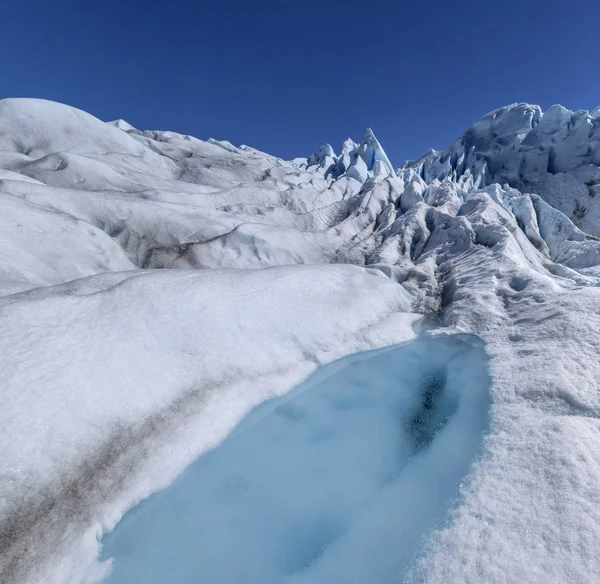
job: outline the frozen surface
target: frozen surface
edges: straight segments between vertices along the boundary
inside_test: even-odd
[[[396,172],[372,130],[336,149],[329,144],[289,161],[216,137],[203,140],[169,131],[137,129],[121,119],[107,124],[75,108],[41,100],[0,100],[0,581],[12,584],[96,584],[106,573],[98,557],[102,535],[111,532],[128,510],[172,483],[193,461],[228,460],[247,437],[262,443],[244,454],[244,472],[258,491],[278,487],[281,504],[291,515],[257,525],[255,516],[244,516],[230,537],[243,538],[254,528],[280,530],[283,548],[267,546],[268,538],[251,537],[256,565],[265,577],[336,582],[378,573],[408,582],[485,584],[591,583],[600,582],[600,390],[600,129],[600,113],[514,104],[492,112],[476,122],[445,150],[428,152]],[[482,442],[473,416],[458,426],[460,407],[422,452],[410,459],[406,425],[389,421],[392,395],[376,382],[388,376],[388,364],[372,372],[374,405],[335,410],[331,399],[359,395],[360,387],[294,394],[308,414],[296,421],[275,412],[219,445],[255,406],[285,393],[320,366],[346,355],[410,341],[427,329],[430,337],[479,339],[482,345],[447,361],[466,364],[460,378],[481,365],[481,346],[489,357],[489,427]],[[321,483],[305,480],[305,514],[299,520],[285,498],[293,488],[256,448],[280,457],[292,475],[322,460],[324,477],[335,468],[353,473],[344,444],[354,441],[354,429],[370,452],[360,474],[338,486],[339,497],[326,499]],[[402,389],[410,416],[423,395],[418,374],[447,351],[436,344],[425,359],[415,358]],[[318,420],[339,426],[339,436],[294,451],[307,464],[297,465],[282,451],[293,440],[302,445]],[[418,494],[400,496],[418,461],[440,461],[422,472],[451,473],[448,482],[416,480]],[[223,466],[202,483],[205,504],[228,472]],[[411,539],[402,535],[407,522],[389,520],[392,505],[414,518]],[[452,447],[454,438],[465,442],[463,462],[435,453]],[[467,447],[481,446],[481,458],[468,469]],[[398,481],[377,482],[396,465]],[[281,443],[266,438],[279,423]],[[197,471],[192,470],[171,487],[176,491]],[[431,490],[442,484],[449,487],[438,500]],[[116,550],[115,579],[124,564]],[[410,562],[399,552],[413,545]],[[390,437],[403,447],[391,454]],[[469,427],[479,438],[467,441]],[[313,522],[317,508],[325,520]]]
[[[372,275],[355,266],[302,266],[250,271],[141,271],[99,275],[71,283],[8,296],[0,300],[4,327],[0,332],[4,362],[1,372],[5,403],[0,410],[0,449],[4,473],[2,479],[2,553],[0,564],[8,581],[47,580],[45,561],[67,555],[59,569],[54,569],[51,581],[62,582],[95,577],[96,533],[112,523],[133,503],[166,484],[203,450],[217,443],[255,404],[284,391],[313,370],[318,364],[357,350],[388,344],[400,335],[413,336],[406,292],[382,275]],[[353,310],[362,317],[349,320],[346,311]]]
[[[486,354],[475,338],[423,338],[402,346],[346,358],[323,367],[287,395],[259,405],[218,447],[202,456],[168,488],[146,500],[127,515],[103,541],[103,557],[113,557],[113,570],[106,584],[209,582],[213,584],[306,582],[389,583],[400,581],[418,553],[422,538],[435,526],[442,526],[473,460],[480,451],[482,436],[488,426],[490,401]]]
[[[574,112],[560,105],[554,105],[544,112],[538,106],[520,103],[494,110],[473,125],[443,152],[429,151],[414,161],[409,161],[400,172],[415,170],[427,181],[449,178],[457,182],[461,181],[473,188],[481,188],[494,183],[507,184],[522,191],[535,193],[566,215],[579,227],[596,236],[600,235],[600,170],[600,117],[597,109],[590,112],[583,110]]]

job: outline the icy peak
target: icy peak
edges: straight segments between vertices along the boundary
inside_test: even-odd
[[[367,127],[362,142],[358,144],[349,138],[344,142],[341,153],[338,157],[328,143],[322,146],[308,158],[308,167],[315,165],[326,170],[326,176],[336,179],[345,177],[353,178],[362,183],[371,178],[384,178],[395,173],[392,164],[371,129]]]
[[[362,142],[358,149],[358,153],[364,160],[368,170],[372,171],[376,165],[376,161],[380,161],[382,166],[389,170],[388,174],[393,173],[394,171],[392,164],[374,134],[371,128],[367,128]]]
[[[359,145],[350,138],[349,138],[344,141],[342,151],[342,156],[344,153],[350,155],[352,154],[358,149]]]
[[[308,159],[307,166],[309,167],[315,165],[322,168],[328,168],[337,161],[337,157],[333,149],[330,144],[325,144],[317,149]]]
[[[126,132],[132,131],[136,131],[136,128],[123,119],[112,120],[114,121],[105,122],[109,125],[113,126],[122,130]]]

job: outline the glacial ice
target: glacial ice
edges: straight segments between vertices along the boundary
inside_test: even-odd
[[[595,188],[600,182],[600,121],[596,114],[582,110],[574,112],[556,104],[543,113],[539,107],[521,103],[501,108],[490,113],[474,124],[445,151],[428,151],[415,161],[408,161],[400,172],[405,175],[415,171],[427,182],[449,178],[457,183],[468,174],[472,178],[473,188],[482,188],[495,183],[516,188],[525,193],[536,193],[552,206],[566,215],[579,227],[593,235],[600,235],[600,200],[596,198]]]
[[[115,555],[113,579],[127,572],[125,524],[152,518],[188,480],[204,504],[187,513],[195,539],[201,510],[237,543],[251,542],[243,562],[223,561],[221,576],[251,563],[266,581],[371,581],[379,573],[382,581],[491,583],[598,583],[600,538],[599,369],[600,337],[600,174],[598,113],[516,104],[486,114],[445,150],[429,151],[396,172],[371,131],[359,142],[347,139],[339,155],[327,145],[311,156],[285,161],[250,147],[158,130],[139,130],[121,120],[107,124],[77,109],[41,100],[0,100],[0,351],[0,549],[0,581],[13,584],[96,584],[106,573],[107,564],[97,561],[103,535],[105,558]],[[423,369],[444,361],[463,383],[454,386],[463,400],[473,370],[484,367],[486,405],[463,421],[461,407],[434,436],[395,422],[389,407],[404,395],[399,418],[416,420]],[[245,491],[228,490],[236,505],[228,507],[214,490],[231,475],[220,463],[238,461],[264,510],[265,490],[275,493],[288,515],[267,523],[243,512]],[[327,369],[334,359],[413,340],[419,340],[368,359],[363,354]],[[299,475],[318,465],[340,496],[328,497],[323,483]],[[310,442],[310,429],[319,422],[333,427],[329,438]],[[207,565],[233,551],[214,538]],[[349,461],[359,435],[367,452],[355,469]],[[136,551],[140,558],[160,544],[154,531]],[[333,376],[313,379],[290,395],[285,394],[318,368]],[[398,373],[403,379],[399,393],[387,392],[384,380]],[[197,488],[193,480],[209,464],[220,468]],[[408,460],[416,434],[431,445]],[[300,404],[309,412],[302,418],[280,414]],[[270,468],[267,452],[298,481]],[[429,477],[447,473],[448,481],[419,480],[417,466]],[[305,502],[300,518],[289,496]],[[400,488],[415,488],[414,496],[401,496]],[[284,456],[295,439],[295,456]],[[408,521],[396,521],[392,507]],[[227,528],[238,518],[239,531]]]
[[[401,346],[349,357],[325,366],[286,395],[257,406],[221,444],[198,459],[173,484],[130,511],[103,541],[102,557],[112,559],[112,573],[105,579],[106,584],[184,582],[271,584],[290,582],[393,583],[405,577],[427,532],[443,525],[448,508],[456,504],[459,488],[474,458],[481,452],[481,439],[489,424],[489,380],[484,349],[476,338],[424,337]]]

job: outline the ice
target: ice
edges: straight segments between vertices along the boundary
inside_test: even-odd
[[[0,150],[18,153],[25,164],[28,160],[39,160],[45,156],[60,152],[88,155],[94,154],[99,155],[109,152],[135,156],[142,156],[154,162],[159,157],[149,152],[126,133],[110,124],[106,124],[89,114],[75,108],[49,101],[37,99],[2,99],[0,103],[0,121],[3,131],[0,141]]]
[[[19,292],[34,287],[47,286],[103,272],[131,270],[136,267],[127,257],[120,246],[99,229],[66,213],[51,212],[35,204],[13,196],[0,196],[0,213],[2,217],[2,229],[0,233],[0,244],[3,254],[3,259],[0,265],[0,294]]]
[[[371,131],[361,141],[345,140],[339,156],[328,146],[288,162],[253,148],[161,130],[139,130],[122,121],[105,123],[77,109],[41,100],[0,100],[0,388],[0,582],[24,584],[96,584],[105,572],[98,560],[99,540],[141,501],[167,501],[196,471],[179,476],[190,463],[244,458],[258,493],[273,488],[289,516],[270,523],[246,514],[238,532],[219,522],[238,546],[253,545],[240,566],[254,565],[265,581],[372,581],[500,583],[598,583],[600,541],[599,370],[600,336],[600,153],[598,113],[514,104],[485,115],[445,150],[431,150],[396,172]],[[422,377],[435,363],[456,373],[460,398],[489,356],[485,406],[464,419],[460,407],[434,436],[427,424],[415,432],[389,414],[394,399],[402,394],[409,419],[423,400]],[[336,375],[294,393],[287,405],[303,404],[309,414],[283,416],[270,401],[238,437],[231,433],[251,409],[283,394],[320,366],[350,354],[409,341],[428,328],[431,346],[426,354],[420,341],[339,371],[339,380],[367,370],[369,384],[341,386]],[[192,508],[226,512],[214,491],[229,471],[223,468],[202,482],[202,507]],[[400,393],[388,392],[380,383],[397,370],[386,361],[394,353],[405,366]],[[327,497],[322,483],[297,474],[317,463],[336,486],[337,497]],[[310,427],[322,420],[337,431],[327,441],[306,442]],[[368,453],[355,470],[348,462],[355,451],[344,448],[360,438]],[[376,400],[345,410],[331,406],[367,392]],[[231,551],[216,540],[207,564]],[[419,441],[430,444],[409,460],[407,451]],[[303,516],[293,516],[292,497],[302,503]],[[277,421],[281,429],[278,439],[266,440]],[[115,579],[124,562],[116,550]],[[268,465],[277,456],[286,474]],[[221,568],[236,571],[236,560],[227,560]],[[380,482],[397,467],[398,479]]]
[[[526,193],[534,193],[567,216],[579,227],[594,235],[600,235],[600,199],[595,198],[595,185],[600,184],[600,126],[595,115],[584,110],[574,112],[560,105],[554,105],[544,112],[537,106],[521,103],[494,110],[473,125],[445,151],[428,151],[416,160],[407,162],[400,173],[406,176],[411,169],[427,181],[449,178],[457,182],[468,173],[472,178],[474,188],[486,187],[494,183],[507,184]]]
[[[394,169],[390,161],[373,132],[372,129],[368,128],[365,133],[362,143],[358,149],[358,155],[366,162],[368,170],[373,170],[373,169],[378,161],[387,169],[388,173],[394,173]]]
[[[1,513],[3,553],[0,557],[0,572],[6,582],[50,582],[87,581],[96,577],[97,534],[113,523],[134,503],[163,487],[203,450],[218,443],[248,410],[265,399],[282,393],[313,370],[317,364],[357,351],[413,337],[409,295],[393,281],[355,266],[295,266],[265,270],[137,271],[103,274],[61,285],[8,296],[0,301],[3,326],[0,332],[4,361],[1,370],[4,406],[0,411],[0,451],[3,468]]]
[[[204,581],[219,584],[238,582],[273,584],[288,582],[398,582],[406,574],[427,531],[443,525],[449,507],[454,504],[462,481],[481,446],[481,438],[489,423],[489,382],[485,353],[476,339],[424,338],[403,346],[350,357],[323,367],[286,396],[259,405],[222,444],[196,461],[172,486],[142,503],[123,518],[114,531],[103,539],[103,556],[113,558],[112,571],[106,584],[137,582],[151,583]]]
[[[335,163],[336,155],[332,148],[330,144],[325,144],[318,149],[308,158],[307,165],[309,167],[316,165],[322,168],[328,168]]]
[[[360,145],[349,139],[345,141],[340,156],[336,156],[332,147],[328,144],[321,147],[310,156],[307,164],[309,168],[315,166],[325,170],[325,177],[331,177],[336,180],[346,178],[351,178],[362,184],[370,178],[381,180],[396,173],[385,152],[371,129],[368,127]]]

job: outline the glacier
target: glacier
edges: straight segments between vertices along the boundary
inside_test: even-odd
[[[2,407],[0,411],[0,581],[89,584],[120,577],[121,529],[153,517],[173,523],[212,521],[225,535],[225,545],[195,532],[213,564],[191,576],[214,582],[240,581],[234,570],[253,564],[256,581],[362,582],[378,577],[380,582],[598,582],[600,534],[600,367],[600,108],[589,112],[515,104],[490,112],[443,151],[431,150],[395,169],[371,129],[359,143],[348,138],[338,155],[330,144],[290,161],[220,139],[202,140],[168,131],[138,130],[123,120],[105,123],[74,107],[36,99],[0,99],[0,327]],[[451,394],[475,384],[484,403],[472,416],[455,404],[431,433],[410,425],[431,370],[450,366],[460,382],[448,384]],[[231,465],[241,465],[239,480],[251,484],[260,513],[254,516],[236,499],[240,532],[218,486],[231,481]],[[150,561],[164,543],[149,535],[124,543]],[[317,422],[328,423],[336,438],[319,443],[303,439]],[[291,516],[266,524],[271,490]],[[173,511],[168,499],[186,486],[193,492],[187,506]],[[367,452],[364,468],[347,463],[360,436]],[[249,546],[245,564],[232,557],[226,539]],[[430,433],[424,452],[410,454],[410,439]],[[283,558],[275,544],[280,534],[289,544]],[[172,530],[169,554],[183,549]],[[396,482],[387,472],[403,460]]]

